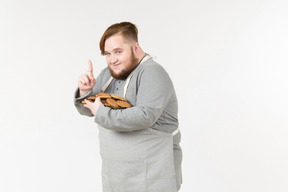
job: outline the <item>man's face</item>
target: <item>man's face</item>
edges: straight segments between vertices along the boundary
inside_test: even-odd
[[[109,37],[105,42],[105,48],[104,46],[105,51],[104,55],[106,56],[106,60],[111,74],[114,78],[123,80],[127,78],[128,76],[138,64],[138,61],[133,51],[133,43],[129,42],[123,38],[123,36],[119,34]]]

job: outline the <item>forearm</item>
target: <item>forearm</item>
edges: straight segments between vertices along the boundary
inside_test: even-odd
[[[159,114],[161,114],[161,107],[157,109],[158,108],[149,108],[144,106],[140,106],[124,109],[112,109],[108,107],[104,107],[103,104],[98,110],[96,115],[95,118],[95,122],[105,128],[117,131],[132,131],[149,128],[156,122],[159,117]]]

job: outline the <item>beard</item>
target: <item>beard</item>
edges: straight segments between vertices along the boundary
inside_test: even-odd
[[[130,65],[127,67],[123,69],[117,74],[116,74],[114,70],[112,70],[109,66],[109,70],[111,74],[111,76],[115,78],[115,79],[124,80],[128,77],[133,70],[138,66],[138,61],[136,57],[135,56],[134,52],[132,50],[132,55],[130,59]]]

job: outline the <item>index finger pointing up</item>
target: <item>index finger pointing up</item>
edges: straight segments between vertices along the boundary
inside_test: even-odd
[[[90,60],[88,60],[88,72],[93,72],[93,68],[92,61]]]

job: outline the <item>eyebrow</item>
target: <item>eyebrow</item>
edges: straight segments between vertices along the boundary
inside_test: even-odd
[[[111,51],[123,50],[122,48],[116,47],[118,48],[115,48]],[[109,52],[105,50],[104,53],[105,54],[109,53]]]

